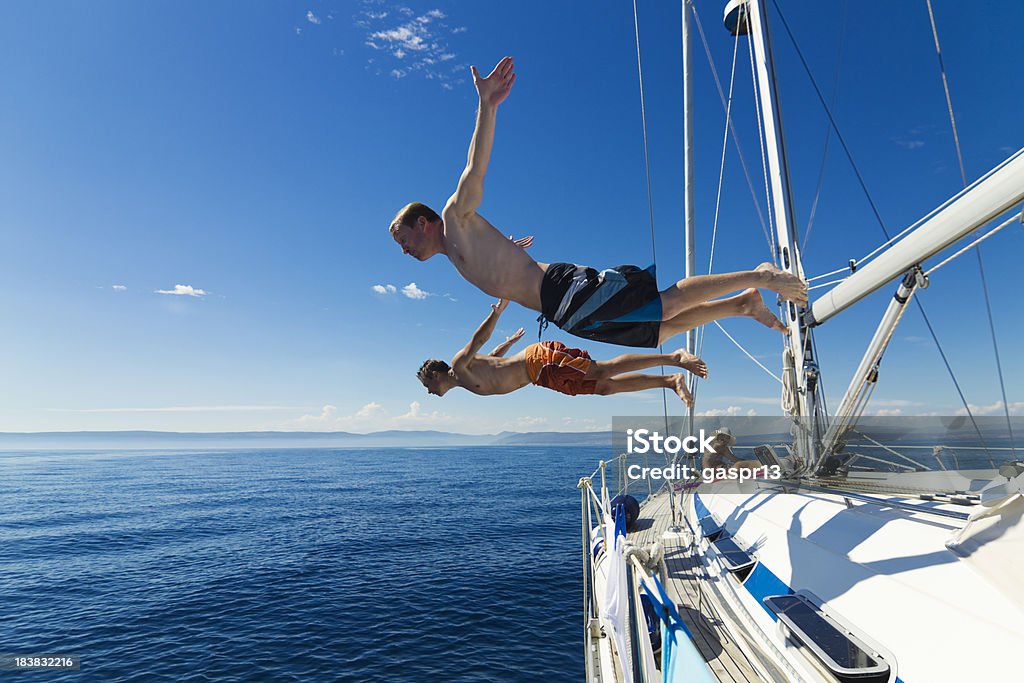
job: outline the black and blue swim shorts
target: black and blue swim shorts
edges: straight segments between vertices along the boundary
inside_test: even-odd
[[[569,263],[555,263],[549,265],[542,281],[541,294],[542,317],[570,334],[589,339],[624,346],[654,348],[658,346],[662,313],[660,294],[657,285],[654,265],[644,270],[630,264],[600,271],[596,269]]]

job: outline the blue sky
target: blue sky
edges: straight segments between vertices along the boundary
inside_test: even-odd
[[[612,415],[661,413],[661,394],[570,398],[532,387],[505,397],[428,396],[413,375],[425,357],[452,357],[487,313],[490,299],[462,280],[442,256],[422,264],[402,255],[387,233],[389,218],[408,200],[442,206],[462,170],[477,104],[468,65],[487,70],[506,53],[516,57],[518,82],[500,114],[482,213],[507,232],[534,235],[537,260],[646,265],[651,257],[631,2],[522,2],[498,12],[492,3],[309,2],[246,2],[5,2],[0,9],[0,50],[5,92],[0,139],[0,430],[158,429],[195,431],[437,429],[468,432],[604,428]],[[959,190],[960,180],[924,1],[909,3],[850,3],[808,12],[798,3],[783,3],[787,18],[820,82],[889,231],[895,233]],[[934,6],[969,178],[975,178],[1024,145],[1019,39],[1024,7],[1003,1],[983,12],[940,0]],[[659,271],[662,286],[682,274],[679,7],[673,3],[639,2]],[[998,383],[973,254],[942,269],[922,297],[968,398],[982,412],[1000,412]],[[812,276],[841,266],[880,244],[883,236],[833,137],[805,265]],[[961,404],[917,312],[910,312],[885,360],[872,411],[954,413]],[[805,230],[825,143],[826,122],[776,16],[774,29],[798,223]],[[1018,224],[987,241],[984,252],[1009,398],[1022,411],[1024,365],[1016,351],[1024,328],[1016,285],[1024,232]],[[778,386],[715,330],[708,331],[704,351],[712,379],[700,388],[700,411],[777,414]],[[695,46],[699,264],[706,269],[724,118],[699,41]],[[726,162],[715,271],[747,269],[770,256],[731,142]],[[817,331],[826,387],[835,405],[891,293],[889,287]],[[733,114],[755,183],[761,172],[745,42],[740,44]],[[776,372],[781,339],[746,319],[724,326]],[[734,41],[721,27],[720,2],[697,3],[721,75],[727,79]],[[536,314],[512,305],[501,320],[496,341],[521,325],[536,340]],[[623,351],[584,343],[598,359]],[[575,342],[551,326],[547,338]]]

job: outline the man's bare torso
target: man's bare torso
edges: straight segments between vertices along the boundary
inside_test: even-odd
[[[515,244],[475,211],[461,218],[448,206],[443,213],[445,251],[449,259],[464,278],[489,295],[510,300],[536,311],[541,311],[540,291],[546,266],[538,263],[521,247]]]
[[[457,375],[459,385],[476,394],[487,395],[506,394],[517,390],[531,383],[526,367],[524,353],[520,352],[514,356],[507,358],[493,356],[477,355],[469,365],[468,370]]]

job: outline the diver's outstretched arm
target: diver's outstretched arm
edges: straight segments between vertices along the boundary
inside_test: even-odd
[[[456,191],[447,203],[460,217],[472,214],[481,205],[483,194],[483,182],[487,169],[493,145],[497,108],[508,96],[515,79],[514,67],[512,57],[504,57],[486,78],[481,77],[475,66],[471,70],[479,97],[479,105],[475,129],[470,145],[466,167],[460,178]]]

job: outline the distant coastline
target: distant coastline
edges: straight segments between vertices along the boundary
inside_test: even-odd
[[[383,447],[486,446],[562,446],[581,445],[611,447],[612,431],[582,432],[503,432],[496,434],[474,435],[427,430],[417,431],[390,430],[363,434],[346,432],[192,432],[124,431],[26,432],[0,432],[0,450],[35,449],[63,449],[190,448]]]

